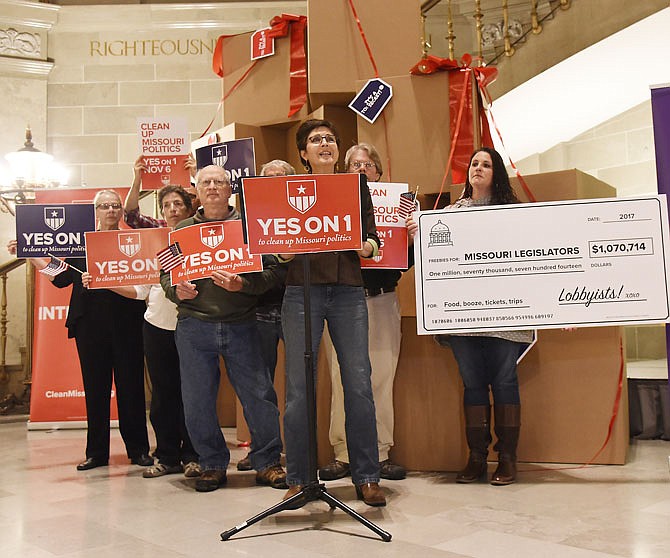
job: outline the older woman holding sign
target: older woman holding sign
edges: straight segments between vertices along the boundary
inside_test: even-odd
[[[437,341],[444,346],[451,346],[464,384],[464,405],[466,424],[466,437],[470,452],[466,468],[457,474],[456,480],[460,483],[472,483],[486,474],[488,449],[491,442],[490,423],[491,414],[489,392],[493,395],[495,424],[494,428],[497,438],[494,448],[498,453],[498,465],[489,482],[494,485],[507,485],[516,481],[516,454],[520,425],[520,401],[516,361],[532,340],[533,331],[487,331],[436,336]],[[457,208],[515,203],[519,202],[510,184],[503,160],[496,150],[488,148],[482,148],[472,153],[463,195],[450,207]]]
[[[359,256],[371,257],[378,252],[379,240],[376,235],[372,203],[368,191],[363,200],[366,219],[364,225],[367,237],[360,251],[325,252],[284,257],[289,263],[285,294],[282,309],[282,324],[285,337],[287,386],[286,391],[286,407],[284,420],[289,490],[284,499],[298,494],[310,479],[307,441],[308,437],[306,383],[304,362],[305,340],[303,262],[306,258],[311,272],[311,286],[310,290],[312,347],[318,349],[326,320],[338,358],[345,397],[345,425],[351,464],[351,474],[358,498],[372,506],[383,506],[387,503],[379,484],[379,463],[374,404],[371,385],[371,368],[368,353],[368,319],[359,260]],[[298,128],[296,140],[301,160],[311,174],[331,174],[336,172],[340,140],[334,126],[326,120],[308,120]],[[317,362],[316,353],[312,362]]]
[[[150,420],[156,436],[156,449],[153,455],[158,459],[158,463],[144,470],[143,477],[152,478],[184,472],[186,477],[198,477],[201,473],[197,455],[186,429],[181,391],[179,358],[174,336],[177,320],[177,306],[167,299],[160,284],[113,287],[114,292],[133,299],[145,300],[147,304],[143,327],[143,338],[147,369],[151,382]],[[138,204],[141,181],[137,178],[143,164],[140,157],[135,164],[135,180],[126,198],[125,215],[126,223],[133,228],[148,228],[166,226],[173,228],[181,221],[193,215],[192,198],[181,186],[169,185],[160,189],[157,196],[159,208],[164,220],[155,219],[140,213]]]
[[[154,464],[149,454],[144,392],[144,364],[142,344],[142,325],[145,306],[143,301],[129,299],[106,289],[89,290],[84,287],[89,276],[85,272],[85,259],[67,259],[68,269],[52,278],[53,285],[60,288],[72,285],[67,321],[68,337],[75,339],[83,377],[88,425],[86,459],[76,467],[80,471],[107,465],[109,456],[111,378],[115,382],[120,432],[126,447],[127,454],[133,464],[148,466]],[[94,199],[97,230],[117,230],[123,213],[121,199],[114,190],[101,190]]]

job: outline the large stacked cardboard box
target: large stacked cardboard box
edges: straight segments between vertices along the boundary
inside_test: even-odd
[[[260,61],[224,105],[225,128],[218,133],[224,138],[255,137],[258,168],[269,159],[284,158],[304,173],[295,146],[295,130],[307,116],[332,120],[341,133],[341,155],[358,140],[372,143],[379,149],[383,162],[390,161],[390,180],[420,187],[422,207],[432,209],[444,175],[450,147],[448,88],[449,73],[411,77],[409,70],[421,56],[420,0],[354,2],[380,76],[393,86],[394,96],[381,117],[371,125],[346,107],[356,93],[375,73],[347,0],[322,1],[309,0],[307,42],[308,102],[294,118],[288,118],[289,64],[288,38],[276,40],[277,55]],[[606,436],[622,362],[620,354],[621,328],[587,328],[577,332],[541,331],[538,344],[520,365],[523,425],[519,453],[520,459],[538,462],[587,462],[595,453]],[[403,342],[395,389],[396,431],[392,459],[415,470],[457,470],[463,463],[466,454],[462,410],[462,386],[452,353],[437,346],[429,336],[417,336],[412,273],[411,269],[402,280],[400,289],[403,317]],[[613,189],[577,171],[531,176],[526,180],[539,200],[614,196]],[[320,354],[318,396],[319,461],[322,465],[333,457],[327,435],[330,400],[328,363]],[[597,463],[624,463],[627,444],[627,409],[625,395],[607,448],[599,456]],[[249,63],[248,35],[231,39],[224,56],[240,57],[240,61],[229,60],[231,71],[223,80],[224,93],[242,76]],[[463,186],[448,183],[441,206],[458,197]],[[283,409],[283,364],[277,366],[279,402]],[[238,437],[245,440],[250,436],[238,411]]]

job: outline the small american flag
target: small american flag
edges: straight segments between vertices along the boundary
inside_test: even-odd
[[[169,245],[164,249],[157,253],[157,259],[160,266],[165,272],[167,272],[184,264],[184,256],[178,242],[174,243]]]
[[[43,274],[54,277],[64,271],[68,269],[68,264],[64,261],[59,259],[52,256],[49,264],[43,268],[38,271]]]
[[[402,192],[400,196],[398,215],[401,219],[406,219],[416,208],[416,197],[414,193],[410,192]]]

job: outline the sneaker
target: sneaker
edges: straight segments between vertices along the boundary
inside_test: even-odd
[[[319,478],[322,480],[335,480],[343,478],[351,474],[349,464],[338,460],[334,460],[333,462],[319,470]]]
[[[201,466],[196,462],[192,461],[185,464],[183,468],[184,472],[184,476],[188,478],[194,478],[199,477],[202,473]]]
[[[276,464],[256,473],[256,484],[270,486],[276,489],[284,489],[288,488],[286,480],[286,473],[280,464]]]
[[[247,454],[244,458],[237,463],[237,470],[240,471],[249,471],[253,469],[250,459],[249,454]]]
[[[162,476],[169,474],[175,474],[180,473],[184,470],[181,464],[171,465],[167,465],[160,463],[156,465],[151,466],[144,470],[142,476],[145,478],[154,478]]]
[[[388,458],[387,460],[380,462],[380,477],[384,479],[391,480],[400,480],[405,479],[406,475],[406,471],[404,467],[393,463]]]
[[[225,470],[221,469],[211,469],[209,470],[205,470],[195,482],[195,489],[199,492],[207,492],[214,491],[227,482],[227,475]]]

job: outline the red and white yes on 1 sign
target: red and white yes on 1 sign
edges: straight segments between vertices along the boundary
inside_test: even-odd
[[[310,253],[332,251],[357,250],[362,249],[361,196],[360,174],[355,174],[302,175],[271,177],[243,178],[242,183],[247,238],[250,252],[255,254],[296,253]]]
[[[271,29],[269,27],[255,31],[251,36],[251,60],[255,60],[274,55],[275,51],[274,44],[274,38],[268,35]]]
[[[141,229],[86,232],[86,249],[87,269],[93,278],[89,287],[93,289],[148,284],[156,284],[160,282],[159,266],[156,260],[156,253],[167,245],[169,228],[149,228]]]
[[[231,220],[196,224],[170,232],[169,239],[170,244],[178,242],[184,255],[184,265],[170,270],[172,285],[176,284],[183,280],[188,281],[210,277],[214,271],[224,270],[232,273],[239,274],[256,271],[263,271],[262,260],[260,256],[252,256],[244,242],[242,224],[240,220]]]

